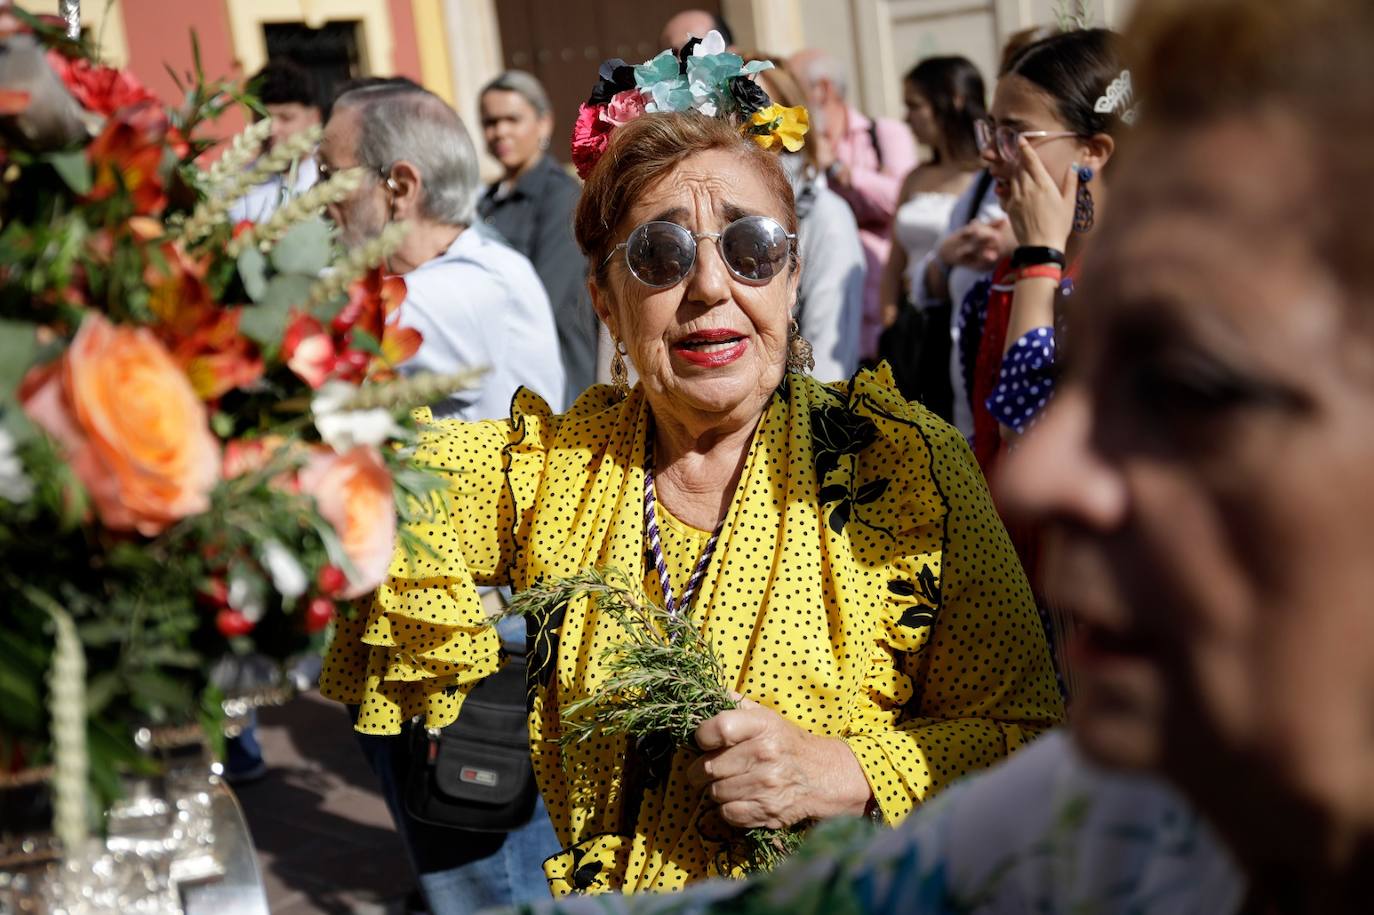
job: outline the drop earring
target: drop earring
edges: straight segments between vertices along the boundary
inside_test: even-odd
[[[1088,185],[1094,177],[1094,169],[1084,166],[1073,166],[1077,169],[1078,183],[1075,205],[1073,231],[1080,233],[1088,232],[1094,227],[1095,221],[1094,201]]]
[[[624,357],[629,354],[621,341],[613,338],[614,354],[610,364],[611,382],[621,400],[628,396],[630,389],[628,379],[628,372]]]
[[[790,321],[786,370],[790,373],[809,374],[814,370],[815,364],[812,346],[809,341],[801,335],[798,323],[794,318]]]

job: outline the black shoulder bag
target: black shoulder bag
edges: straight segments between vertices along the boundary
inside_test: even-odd
[[[467,696],[456,721],[443,729],[412,728],[411,760],[404,795],[406,810],[418,820],[435,825],[480,832],[511,832],[531,821],[538,791],[530,759],[526,693],[526,657],[515,653],[500,670],[481,681]]]

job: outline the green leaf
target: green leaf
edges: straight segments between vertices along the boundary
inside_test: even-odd
[[[323,220],[317,217],[312,217],[294,225],[272,248],[270,258],[273,268],[280,273],[309,275],[313,280],[330,264],[332,245],[331,230]]]
[[[0,391],[10,392],[16,389],[24,375],[35,360],[38,349],[36,335],[36,325],[32,323],[0,319]]]
[[[262,304],[282,309],[284,311],[294,307],[304,307],[309,298],[309,293],[317,277],[297,275],[280,275],[272,278],[269,282]]]
[[[189,685],[151,669],[131,673],[128,678],[130,691],[136,699],[149,706],[159,706],[171,713],[172,717],[180,719],[189,718],[195,704]]]
[[[92,171],[84,150],[73,150],[64,152],[50,153],[44,157],[74,193],[79,194],[89,193],[93,183]]]
[[[240,331],[261,345],[270,358],[280,346],[293,307],[302,304],[306,301],[313,279],[296,275],[279,275],[270,280],[260,303],[243,309],[240,319]]]
[[[261,302],[267,291],[268,279],[268,263],[266,257],[254,246],[250,246],[241,251],[237,259],[238,272],[246,292],[254,302]]]
[[[380,344],[376,338],[364,329],[355,326],[351,333],[350,342],[352,347],[377,357],[383,356]]]

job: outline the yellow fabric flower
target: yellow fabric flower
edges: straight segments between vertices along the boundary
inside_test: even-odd
[[[755,142],[765,149],[772,149],[780,143],[788,152],[795,152],[801,149],[804,143],[804,137],[809,128],[809,113],[804,106],[786,107],[775,103],[753,114],[750,120],[750,128],[763,128],[764,130],[751,130],[751,135]]]

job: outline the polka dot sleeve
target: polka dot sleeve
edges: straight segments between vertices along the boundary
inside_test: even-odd
[[[957,431],[930,419],[919,426],[934,487],[943,498],[946,508],[926,525],[934,530],[933,545],[898,562],[899,574],[889,586],[889,607],[880,645],[845,737],[866,773],[881,815],[890,825],[899,822],[917,805],[964,774],[998,761],[1062,719],[1063,711],[1050,656],[1027,582],[971,453]],[[910,625],[926,623],[924,631]]]
[[[394,734],[407,719],[423,715],[427,727],[443,727],[455,719],[468,689],[499,666],[499,637],[487,625],[477,587],[510,584],[520,524],[514,505],[529,503],[544,463],[543,427],[554,422],[546,406],[524,390],[520,422],[425,422],[416,456],[417,463],[431,467],[447,484],[432,520],[411,522],[401,536],[387,577],[370,602],[362,601],[348,618],[340,620],[321,675],[321,693],[327,697],[361,706],[356,729],[369,734]]]
[[[1031,426],[1048,403],[1053,391],[1056,348],[1053,328],[1048,327],[1033,328],[1012,344],[1004,356],[998,383],[986,400],[986,408],[998,422],[1022,434]]]

